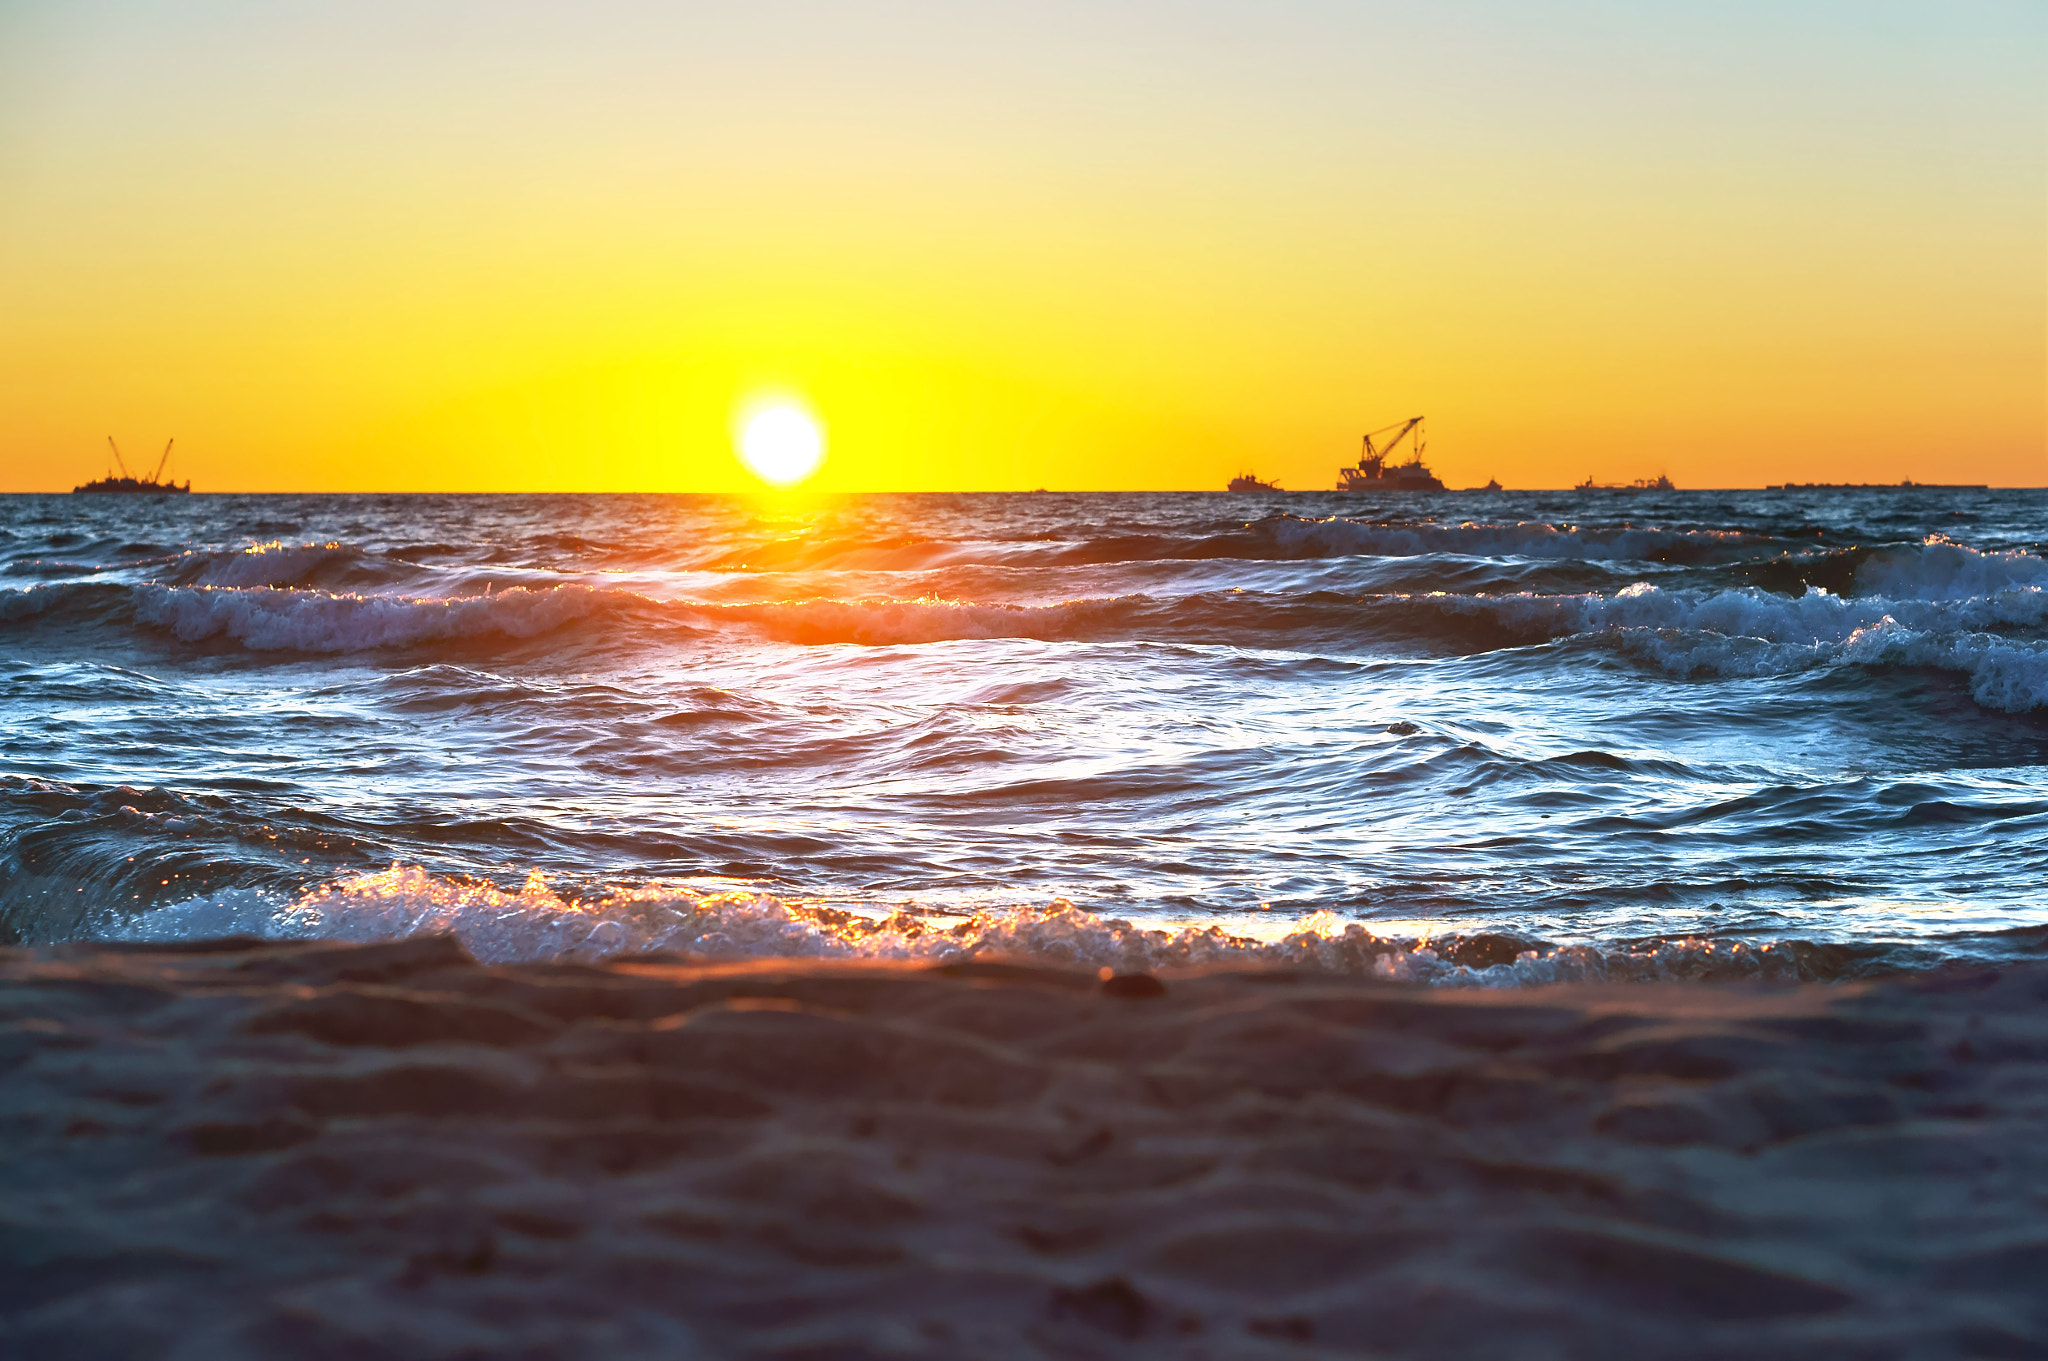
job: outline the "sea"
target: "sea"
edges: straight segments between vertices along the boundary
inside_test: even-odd
[[[450,931],[490,963],[636,956],[946,959],[993,955],[1120,972],[1178,967],[1313,967],[1460,987],[1678,978],[1834,979],[2005,962],[2048,950],[2048,492],[1901,490],[1282,494],[8,496],[0,499],[0,945],[298,937],[371,940]]]

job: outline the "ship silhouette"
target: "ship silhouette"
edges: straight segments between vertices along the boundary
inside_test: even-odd
[[[1357,467],[1340,467],[1337,491],[1442,491],[1445,485],[1422,463],[1427,441],[1422,426],[1425,417],[1418,416],[1366,434],[1363,438],[1364,451]],[[1406,463],[1389,467],[1386,463],[1396,446],[1413,431],[1412,456]],[[1392,436],[1377,444],[1376,438],[1386,436],[1391,430]]]
[[[73,488],[73,494],[116,494],[145,495],[188,494],[191,490],[189,477],[183,486],[161,480],[174,440],[168,441],[155,471],[144,479],[131,475],[113,437],[109,436],[108,441],[121,475],[117,477],[110,468],[107,476]]]
[[[1627,484],[1597,484],[1590,475],[1584,482],[1573,487],[1574,491],[1612,491],[1638,493],[1649,491],[1672,491],[1677,489],[1665,474],[1653,479],[1643,478]]]

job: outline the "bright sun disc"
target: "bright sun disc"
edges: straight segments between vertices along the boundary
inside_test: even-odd
[[[739,443],[742,461],[761,479],[776,486],[791,486],[813,473],[822,461],[824,440],[818,423],[805,412],[792,406],[780,405],[758,409],[746,419]]]

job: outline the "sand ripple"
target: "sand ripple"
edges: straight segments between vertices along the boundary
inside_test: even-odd
[[[1468,994],[1287,972],[1110,978],[995,962],[935,966],[821,961],[480,966],[448,937],[381,945],[286,943],[0,952],[0,1346],[9,1357],[1086,1357],[2023,1355],[2047,1346],[2048,972],[1791,989],[1583,986]]]

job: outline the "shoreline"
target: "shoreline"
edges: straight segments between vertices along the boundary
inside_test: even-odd
[[[1371,1355],[2022,1355],[2046,1346],[2048,1062],[2048,965],[1808,985],[1574,984],[1472,992],[1279,970],[1097,976],[1005,960],[935,965],[773,959],[733,965],[651,956],[599,964],[478,965],[448,936],[382,944],[232,941],[0,950],[0,1128],[8,1132],[0,1338],[10,1355],[265,1356],[275,1355],[1265,1357]]]

